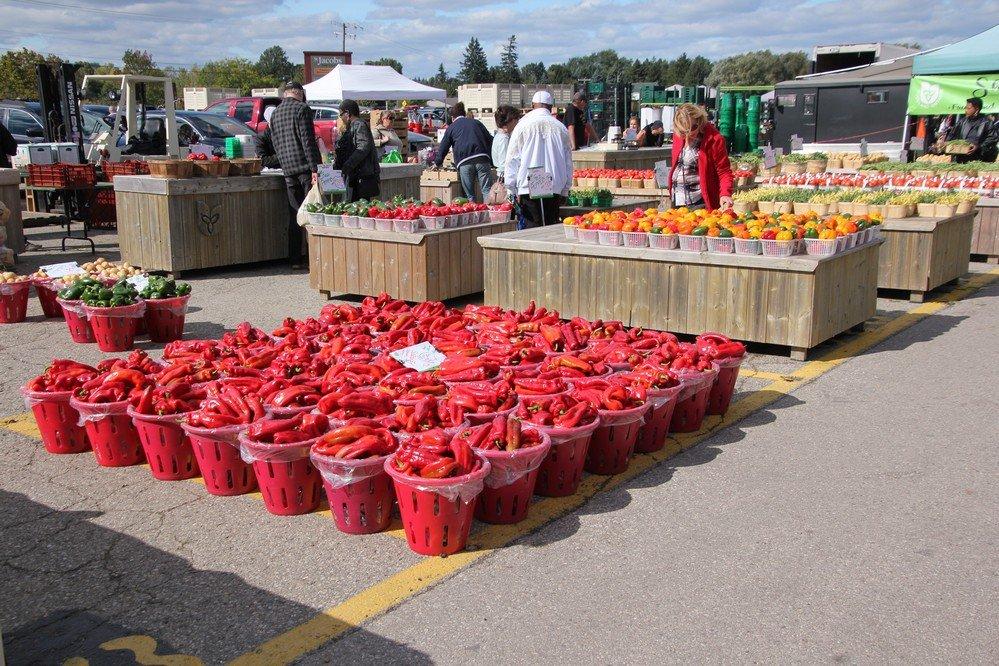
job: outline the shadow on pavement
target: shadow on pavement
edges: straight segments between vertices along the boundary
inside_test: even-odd
[[[90,664],[193,663],[163,659],[163,655],[191,654],[207,663],[224,662],[317,615],[317,610],[253,586],[232,573],[195,569],[184,559],[150,546],[139,540],[96,524],[104,513],[97,511],[55,511],[20,494],[0,490],[0,619],[8,664],[59,664],[73,657],[87,658]],[[364,643],[393,663],[426,664],[431,660],[422,653],[360,629],[351,630],[365,632]],[[148,659],[154,650],[160,656],[158,661]]]
[[[846,354],[841,346],[832,346],[828,349],[823,346],[818,349],[815,358],[821,358],[825,360],[836,360],[892,351],[902,351],[913,345],[930,341],[950,331],[968,317],[942,314],[931,314],[912,326],[896,333],[887,339],[865,350],[860,354]]]

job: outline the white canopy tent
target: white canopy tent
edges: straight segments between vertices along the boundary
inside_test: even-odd
[[[308,101],[352,99],[380,101],[445,99],[446,91],[415,82],[387,66],[351,65],[338,65],[334,70],[322,77],[304,86]]]

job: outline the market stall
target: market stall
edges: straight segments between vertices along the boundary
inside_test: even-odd
[[[940,286],[955,280],[968,272],[974,213],[966,213],[944,218],[912,217],[899,219],[888,219],[881,225],[885,241],[880,253],[878,276],[878,288],[908,290],[912,302],[923,302],[926,293]]]
[[[597,147],[590,147],[578,150],[572,152],[572,160],[574,169],[652,169],[655,163],[662,160],[670,159],[672,145],[665,145],[657,148],[619,149],[604,149]]]
[[[114,184],[118,217],[118,235],[122,258],[147,270],[175,272],[235,265],[286,258],[288,245],[288,202],[283,175],[269,175],[217,178],[158,178],[144,175],[115,177]]]
[[[23,252],[24,244],[23,229],[21,211],[22,207],[19,189],[20,183],[20,175],[18,169],[0,169],[0,200],[9,212],[5,222],[6,234],[6,242],[2,244],[11,249],[15,253]]]
[[[447,91],[418,83],[404,76],[391,67],[368,65],[349,65],[341,64],[324,76],[304,86],[309,101],[339,101],[347,99],[377,101],[420,100],[445,100]]]
[[[810,349],[839,334],[861,325],[876,313],[879,240],[872,240],[828,257],[792,256],[784,258],[586,244],[566,238],[560,225],[480,238],[484,251],[485,300],[505,306],[528,297],[566,317],[577,316],[621,321],[625,324],[691,334],[703,330],[724,330],[737,339],[790,347],[792,358],[803,360]]]
[[[482,291],[482,249],[476,241],[479,237],[513,230],[517,227],[513,220],[434,230],[422,230],[412,233],[369,229],[308,225],[310,272],[310,285],[328,296],[335,294],[371,295],[385,292],[405,300],[444,300]]]
[[[388,163],[380,165],[380,188],[379,199],[390,199],[397,196],[415,199],[421,198],[421,175],[424,171],[423,165],[415,164],[395,164]]]
[[[971,253],[985,256],[988,263],[993,264],[999,263],[999,198],[990,197],[978,200],[977,209],[973,224]]]

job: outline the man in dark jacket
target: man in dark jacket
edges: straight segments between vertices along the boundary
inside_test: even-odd
[[[17,153],[17,145],[16,141],[3,123],[0,123],[0,168],[10,168],[12,164],[10,158]]]
[[[289,258],[293,268],[302,268],[302,231],[297,222],[297,212],[312,186],[321,158],[315,136],[313,120],[314,112],[305,102],[305,91],[298,82],[289,82],[285,87],[283,100],[273,113],[268,130],[271,140],[284,174],[290,207],[289,226]]]
[[[947,140],[966,140],[973,145],[972,151],[969,155],[956,156],[959,162],[978,160],[991,162],[996,159],[996,152],[997,140],[996,131],[990,120],[981,114],[983,104],[981,98],[973,97],[968,99],[965,109],[965,113],[947,133]]]
[[[336,164],[342,172],[349,189],[350,201],[375,198],[379,196],[380,170],[378,152],[369,126],[361,118],[358,104],[352,100],[344,100],[340,105],[340,118],[344,124],[344,131],[337,140],[335,148]]]
[[[436,164],[439,169],[450,149],[454,151],[453,160],[457,168],[464,193],[468,199],[481,203],[493,185],[491,153],[493,139],[481,121],[466,117],[465,106],[459,102],[451,109],[452,121],[445,132],[437,152]],[[475,183],[477,179],[481,190],[479,197],[475,193]]]

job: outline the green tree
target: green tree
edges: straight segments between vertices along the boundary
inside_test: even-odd
[[[516,39],[516,35],[511,35],[505,45],[503,46],[499,68],[500,72],[500,78],[496,81],[506,83],[521,83],[521,74],[518,65],[518,55]]]
[[[712,63],[707,59],[702,56],[696,56],[691,62],[688,70],[687,83],[684,85],[703,85],[712,68]]]
[[[724,85],[772,85],[807,72],[807,58],[802,51],[776,54],[767,50],[751,52],[723,59],[716,62],[706,80],[707,84],[713,87]]]
[[[520,74],[522,82],[530,84],[545,83],[547,80],[546,68],[543,62],[529,63],[521,67]]]
[[[258,73],[263,77],[271,80],[278,84],[286,82],[294,77],[295,66],[290,62],[284,49],[277,45],[273,45],[264,50],[259,57],[256,66]]]
[[[22,48],[17,51],[8,51],[0,55],[0,98],[17,99],[38,99],[38,88],[36,66],[42,63],[47,63],[51,65],[58,65],[63,61],[55,55],[42,56],[42,54],[26,48]]]
[[[205,62],[198,72],[197,81],[200,86],[228,88],[238,89],[240,95],[248,95],[253,87],[272,87],[276,82],[261,75],[253,63],[246,58],[231,58]]]
[[[477,38],[472,37],[463,53],[460,73],[459,78],[462,83],[479,83],[488,82],[489,72],[489,67],[485,51]]]
[[[396,70],[398,73],[402,74],[403,70],[403,66],[401,62],[391,57],[384,57],[374,60],[367,60],[363,63],[366,65],[389,66]]]
[[[574,83],[577,78],[568,66],[561,64],[555,64],[548,67],[546,73],[547,83],[557,84],[558,83]]]

